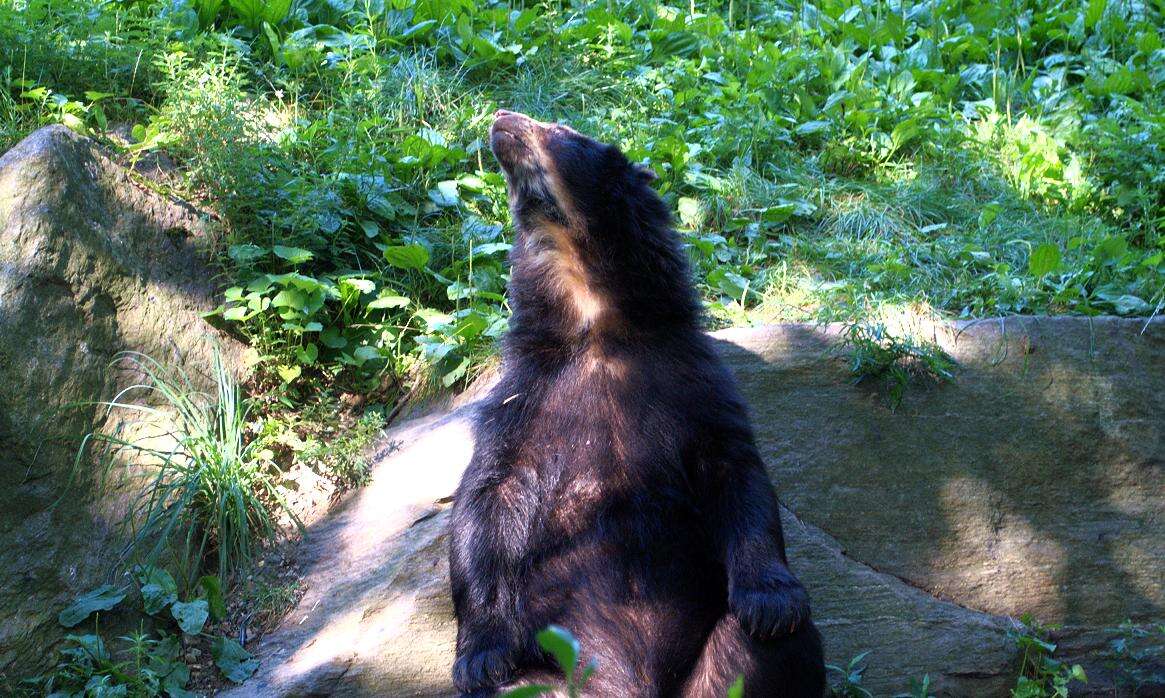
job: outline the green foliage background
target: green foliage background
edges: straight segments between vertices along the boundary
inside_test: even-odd
[[[1034,312],[1150,316],[1165,304],[1165,53],[1162,0],[885,1],[821,0],[729,0],[671,5],[651,1],[289,0],[0,0],[0,147],[7,147],[38,125],[56,121],[117,144],[130,160],[168,154],[180,175],[167,186],[216,210],[222,221],[223,319],[249,338],[262,358],[269,384],[295,387],[338,378],[365,390],[421,371],[451,385],[471,374],[506,327],[506,253],[511,232],[502,180],[487,148],[491,112],[502,106],[561,121],[618,145],[660,175],[658,187],[674,210],[714,325],[809,319],[852,321],[890,305],[959,318]]]

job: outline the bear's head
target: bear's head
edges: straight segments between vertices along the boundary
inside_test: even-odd
[[[668,330],[676,324],[698,325],[698,312],[686,259],[672,230],[668,209],[650,186],[656,177],[651,171],[630,162],[616,146],[599,142],[561,124],[540,122],[520,113],[498,110],[490,134],[490,145],[505,174],[516,234],[511,255],[512,268],[510,294],[514,312],[511,331],[546,331],[574,336]]]

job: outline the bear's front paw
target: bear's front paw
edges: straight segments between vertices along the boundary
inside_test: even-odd
[[[515,664],[513,652],[505,647],[496,645],[464,653],[456,658],[453,668],[453,678],[455,686],[463,693],[469,693],[485,688],[494,688],[510,680],[514,675]]]
[[[729,595],[729,607],[748,633],[757,639],[768,639],[793,633],[810,619],[809,598],[804,588],[795,578],[790,577],[767,580],[761,584],[734,584]]]

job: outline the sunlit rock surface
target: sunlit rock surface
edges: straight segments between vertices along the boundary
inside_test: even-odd
[[[194,210],[141,189],[92,142],[58,125],[38,130],[0,158],[0,672],[19,680],[53,658],[45,648],[60,635],[55,615],[77,595],[104,581],[120,547],[111,528],[121,512],[109,498],[95,497],[95,475],[84,467],[75,480],[68,479],[79,439],[94,420],[111,429],[118,416],[109,421],[92,401],[107,400],[136,378],[127,371],[107,368],[118,352],[131,349],[188,369],[197,384],[210,364],[212,331],[199,314],[214,307],[212,272],[199,261],[204,225]],[[239,351],[224,338],[228,360]]]
[[[1096,650],[1110,627],[1127,618],[1144,623],[1165,617],[1165,323],[1103,318],[1016,318],[917,329],[944,346],[959,363],[954,384],[911,388],[897,411],[874,389],[854,385],[835,350],[835,330],[796,325],[723,331],[714,335],[753,409],[759,444],[786,507],[785,520],[792,564],[809,588],[830,662],[844,666],[853,655],[869,650],[864,685],[879,696],[906,692],[910,679],[930,675],[933,692],[948,695],[1006,695],[1016,672],[1009,617],[1029,611],[1043,622],[1064,624],[1058,636],[1066,657],[1084,660],[1095,687],[1105,680]],[[259,644],[261,667],[255,677],[230,695],[325,695],[444,696],[453,693],[449,678],[455,629],[447,589],[446,540],[448,499],[473,449],[466,408],[404,424],[388,435],[371,486],[351,496],[334,515],[311,531],[302,551],[309,591],[281,627]]]

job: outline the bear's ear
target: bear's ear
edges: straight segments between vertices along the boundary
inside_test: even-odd
[[[658,176],[655,171],[644,165],[634,165],[633,167],[636,174],[643,182],[650,184],[658,180]]]

